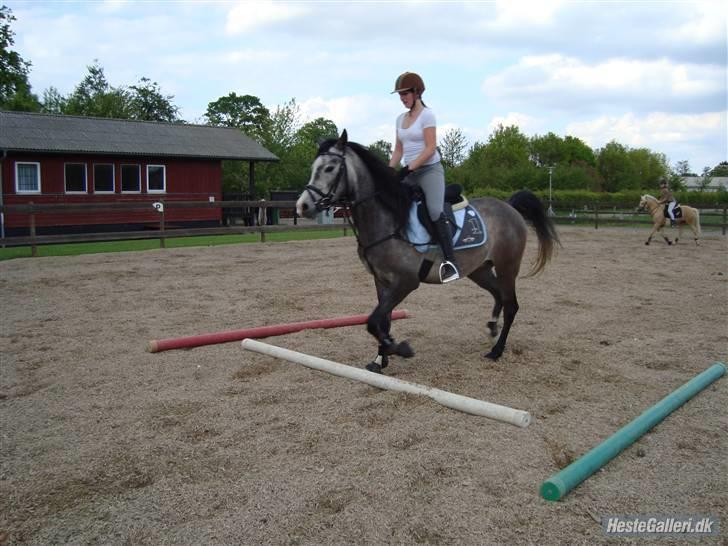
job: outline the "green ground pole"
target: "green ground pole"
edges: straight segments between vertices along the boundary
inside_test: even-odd
[[[567,467],[544,482],[540,491],[543,498],[550,501],[555,501],[559,500],[647,432],[659,423],[666,417],[702,390],[725,374],[726,370],[725,364],[716,361],[716,363],[671,393],[607,439]]]

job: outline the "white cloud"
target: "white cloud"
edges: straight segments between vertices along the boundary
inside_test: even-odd
[[[302,101],[299,105],[304,122],[318,117],[322,117],[332,120],[340,130],[347,129],[350,139],[366,145],[378,140],[393,141],[395,120],[401,109],[399,105],[389,97],[381,98],[368,95],[354,95],[327,99],[320,97],[313,97]]]
[[[496,8],[496,16],[489,26],[504,27],[508,28],[512,27],[521,28],[525,26],[548,26],[552,24],[555,15],[564,2],[557,0],[522,0],[518,1],[508,0],[497,0],[495,4]]]
[[[727,140],[728,133],[726,111],[692,115],[657,112],[642,116],[629,113],[618,116],[601,116],[591,120],[571,123],[566,126],[566,133],[581,139],[595,149],[603,146],[613,140],[625,145],[635,148],[645,147],[657,152],[665,153],[669,158],[678,159],[689,157],[696,166],[714,166],[721,160],[726,160]]]
[[[516,112],[510,112],[503,116],[496,116],[492,118],[488,126],[488,132],[490,136],[501,124],[503,127],[516,126],[525,134],[530,135],[541,132],[542,126],[542,122],[536,118],[527,114]]]
[[[244,33],[275,23],[282,22],[297,18],[309,10],[300,4],[293,4],[274,2],[270,0],[264,1],[245,1],[237,3],[228,13],[225,29],[227,34],[232,35]]]
[[[534,56],[525,56],[516,63],[485,79],[481,88],[487,95],[506,104],[511,102],[532,104],[569,110],[588,110],[601,108],[603,103],[653,110],[668,104],[673,108],[689,111],[714,109],[725,103],[725,67],[684,63],[676,64],[666,59],[650,60],[617,58],[594,64],[588,64],[578,59],[557,54]]]

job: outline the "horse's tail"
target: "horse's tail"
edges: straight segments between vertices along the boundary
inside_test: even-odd
[[[542,203],[537,196],[531,192],[526,190],[522,190],[515,193],[509,198],[508,203],[520,213],[523,217],[535,230],[539,241],[539,249],[537,258],[530,271],[527,276],[532,276],[542,271],[553,255],[555,248],[555,244],[561,244],[554,224],[550,217],[546,214]]]

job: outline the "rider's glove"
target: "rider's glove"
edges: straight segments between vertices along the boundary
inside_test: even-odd
[[[398,174],[399,178],[400,181],[404,180],[412,171],[410,170],[408,165],[406,165],[400,169]]]

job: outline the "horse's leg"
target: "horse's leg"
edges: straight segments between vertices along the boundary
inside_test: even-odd
[[[367,322],[367,331],[379,341],[379,348],[377,357],[365,367],[370,371],[379,373],[387,366],[389,361],[388,357],[394,354],[407,358],[414,356],[414,352],[407,341],[396,343],[390,334],[392,310],[411,292],[418,287],[418,281],[412,286],[408,283],[400,281],[389,285],[375,279],[375,284],[379,301],[378,305],[370,315]]]
[[[484,356],[493,360],[497,360],[502,354],[504,350],[509,332],[519,308],[516,295],[515,284],[515,274],[507,280],[500,279],[503,311],[503,325],[500,334],[496,343],[491,350],[491,351]]]
[[[494,300],[494,304],[490,320],[486,323],[491,337],[495,338],[498,334],[498,322],[503,306],[501,294],[497,287],[497,277],[493,271],[492,262],[488,261],[485,265],[477,269],[470,274],[468,277],[480,287],[488,291],[492,296]]]
[[[503,325],[496,343],[485,357],[496,361],[504,351],[509,332],[519,308],[517,300],[515,287],[516,273],[500,270],[497,277],[492,270],[492,261],[468,275],[474,282],[491,293],[496,301],[493,310],[493,319],[488,324],[492,334],[497,331],[497,322],[498,316],[503,310]]]
[[[661,232],[661,234],[663,238],[668,245],[672,245],[673,244],[669,237],[663,233],[661,231],[666,224],[666,219],[663,218],[663,219],[656,224],[657,232]]]
[[[694,240],[696,244],[696,246],[699,246],[699,228],[698,230],[699,222],[699,218],[696,214],[691,220],[689,224],[694,236]]]
[[[645,245],[649,245],[653,237],[659,229],[659,221],[658,221],[653,224],[653,227],[645,243]]]

